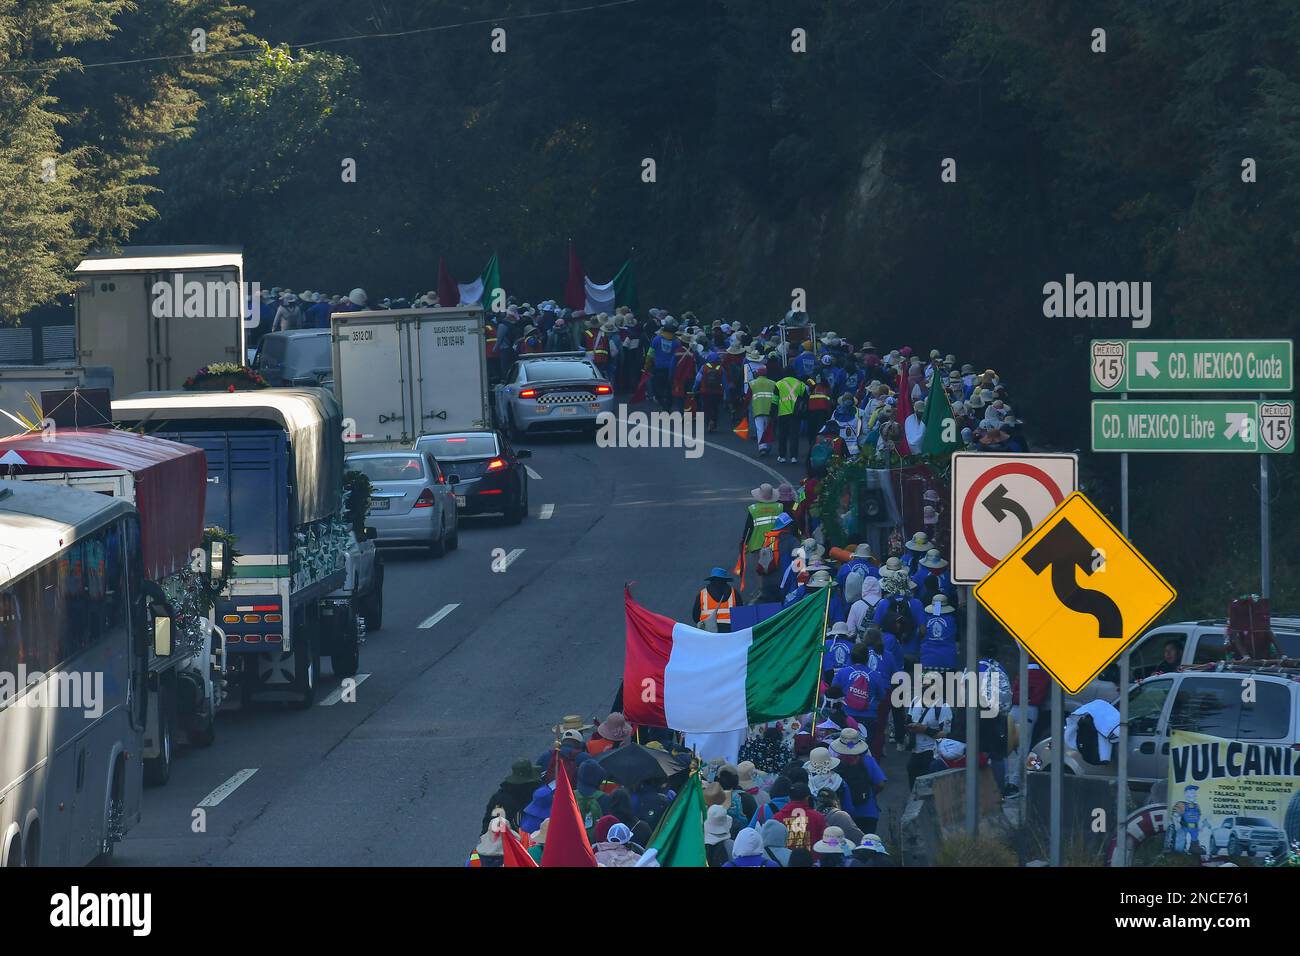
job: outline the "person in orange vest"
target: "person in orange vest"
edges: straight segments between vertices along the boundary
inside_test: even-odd
[[[731,609],[744,603],[742,598],[734,589],[731,583],[732,579],[725,569],[713,566],[704,586],[697,594],[692,605],[691,620],[696,622],[697,626],[703,627],[711,615],[715,616],[718,632],[731,632]]]
[[[809,390],[804,415],[806,430],[811,442],[831,416],[834,406],[834,399],[831,386],[824,376],[807,380]]]
[[[485,324],[485,332],[484,336],[486,359],[489,381],[496,382],[501,379],[501,371],[499,361],[498,334],[497,321],[489,319]]]
[[[716,431],[724,390],[723,370],[717,351],[710,351],[705,357],[704,363],[695,379],[695,390],[700,397],[707,430],[711,432]]]
[[[588,357],[602,374],[606,374],[610,359],[610,348],[608,335],[602,328],[602,323],[605,317],[604,312],[599,316],[588,319],[582,337],[582,348],[588,353]]]
[[[535,326],[529,322],[521,332],[518,339],[517,354],[521,355],[542,353],[545,349],[541,335]]]
[[[691,342],[691,337],[683,334],[680,338],[683,343],[684,350],[679,357],[673,371],[672,388],[672,411],[685,411],[687,394],[692,391],[696,377],[697,363],[696,355]]]

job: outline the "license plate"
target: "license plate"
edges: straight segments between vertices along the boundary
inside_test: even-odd
[[[387,499],[371,499],[370,508],[371,511],[384,510],[388,510],[390,506],[390,501]]]
[[[466,504],[466,496],[462,495],[456,495],[456,503],[458,507],[464,507]]]
[[[560,414],[567,415],[575,415],[579,409],[575,406],[562,406],[558,408]]]

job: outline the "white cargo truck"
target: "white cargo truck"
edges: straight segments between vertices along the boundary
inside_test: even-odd
[[[340,313],[332,316],[333,388],[342,410],[349,443],[357,445],[409,445],[424,434],[491,427],[484,338],[484,316],[480,307],[462,308],[428,308]]]
[[[86,257],[73,272],[81,282],[74,300],[78,363],[113,366],[117,395],[178,388],[199,368],[217,362],[244,364],[246,295],[241,247],[228,246],[126,246],[120,252]]]
[[[0,365],[0,411],[31,417],[32,409],[28,399],[29,395],[39,402],[42,392],[80,388],[103,388],[112,393],[115,381],[113,368],[106,366],[74,366],[66,364],[50,365]],[[22,433],[25,429],[22,425],[6,415],[0,415],[0,436]]]

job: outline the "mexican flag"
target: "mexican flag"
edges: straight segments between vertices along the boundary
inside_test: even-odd
[[[704,833],[706,811],[698,771],[689,774],[680,794],[671,804],[647,844],[646,850],[657,850],[656,859],[660,867],[707,867]]]
[[[469,305],[482,303],[485,311],[491,311],[493,304],[492,298],[494,290],[502,288],[498,257],[495,251],[480,276],[471,283],[458,285],[460,305]],[[502,296],[502,312],[504,309],[504,296]]]
[[[674,621],[639,606],[625,587],[626,645],[623,698],[625,715],[632,723],[670,728],[687,733],[711,733],[739,730],[755,724],[812,711],[818,683],[830,589],[818,590],[756,625],[729,633],[713,633]]]
[[[628,258],[613,279],[606,283],[600,284],[596,283],[588,276],[584,276],[584,309],[589,314],[607,313],[612,314],[618,306],[629,306],[635,313],[639,311],[639,305],[633,264],[633,260]]]
[[[925,414],[925,430],[920,451],[924,454],[933,455],[949,454],[962,448],[959,434],[955,434],[955,423],[951,424],[955,416],[940,377],[941,373],[936,371],[933,375],[927,398]],[[954,441],[944,441],[944,428],[954,429]]]

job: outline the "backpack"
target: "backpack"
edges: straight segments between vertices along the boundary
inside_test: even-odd
[[[889,607],[883,618],[886,629],[890,631],[901,641],[910,640],[916,630],[916,624],[908,598],[891,598]]]
[[[759,551],[756,560],[756,570],[759,575],[765,576],[773,573],[777,570],[776,549],[768,545],[764,545]]]
[[[1076,726],[1076,742],[1077,750],[1082,758],[1089,764],[1101,764],[1098,741],[1099,733],[1091,714],[1085,713],[1078,718]]]
[[[846,603],[851,605],[861,598],[863,582],[866,575],[864,570],[860,567],[855,567],[846,577],[844,585],[844,596]]]
[[[720,390],[722,382],[721,371],[717,365],[708,364],[703,368],[702,385],[711,391],[716,390]]]
[[[829,463],[833,454],[833,442],[819,442],[812,447],[809,456],[809,464],[815,470],[819,470],[825,468]]]
[[[870,703],[870,692],[869,681],[866,673],[858,670],[852,678],[846,691],[844,699],[846,708],[858,711],[866,711]]]

